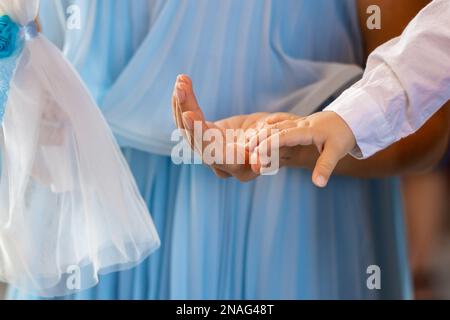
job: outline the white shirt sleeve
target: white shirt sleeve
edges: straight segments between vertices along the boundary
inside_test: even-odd
[[[450,99],[450,0],[435,0],[422,10],[406,29],[401,36],[390,41],[375,50],[369,58],[364,78],[346,91],[325,110],[335,112],[345,120],[352,130],[356,138],[358,147],[351,154],[358,158],[366,158],[383,149],[418,130],[424,123]]]

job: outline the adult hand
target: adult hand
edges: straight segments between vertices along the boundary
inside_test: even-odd
[[[266,124],[265,120],[270,115],[267,113],[258,113],[247,115],[236,116],[215,122],[207,122],[195,96],[191,79],[184,75],[177,77],[174,91],[172,104],[174,120],[178,128],[182,130],[192,149],[201,156],[204,164],[210,166],[217,176],[221,178],[226,178],[233,177],[242,182],[246,182],[254,179],[259,176],[260,172],[257,166],[251,166],[250,161],[250,155],[247,144],[250,138],[252,133],[255,134]],[[222,139],[211,139],[214,141],[205,141],[203,134],[209,130],[214,130]],[[281,165],[283,165],[283,158],[291,151],[286,149],[281,151]],[[227,131],[234,131],[234,139],[227,141]],[[212,149],[216,152],[212,160],[209,152],[204,152]],[[201,134],[196,134],[195,126],[201,129]],[[214,161],[216,158],[224,160],[220,162]],[[234,161],[225,161],[230,159]]]

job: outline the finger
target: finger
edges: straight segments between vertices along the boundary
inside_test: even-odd
[[[270,125],[273,124],[283,121],[291,120],[291,121],[300,119],[299,118],[298,116],[288,113],[277,113],[273,115],[268,117],[265,122]]]
[[[280,131],[296,127],[297,123],[293,121],[289,120],[285,120],[287,121],[283,121],[272,124],[266,124],[262,126],[264,127],[259,128],[257,132],[250,138],[249,143],[249,151],[253,151],[259,142],[265,140],[268,136],[273,134],[277,132],[275,131]]]
[[[190,146],[193,151],[197,151],[195,149],[194,138],[195,130],[194,132],[195,124],[194,115],[192,115],[188,112],[187,112],[182,115],[182,125],[184,129],[179,128],[182,132],[184,137]]]
[[[179,91],[180,96],[179,97],[179,105],[181,114],[185,112],[190,111],[197,113],[204,120],[204,115],[199,105],[195,95],[192,80],[186,75],[179,75],[177,78],[177,88]]]
[[[220,141],[216,141],[215,139],[207,140],[205,134],[210,130],[218,130],[223,137],[223,131],[212,123],[205,122],[197,113],[190,111],[183,113],[183,121],[185,124],[188,141],[191,147],[196,153],[200,155],[204,163],[210,166],[215,165],[214,160],[205,158],[209,155],[205,155],[205,150],[209,145],[214,143],[217,144],[215,151],[224,154],[223,145]]]
[[[228,144],[224,149],[224,156],[229,155],[228,152],[233,152],[234,156],[241,157],[239,161],[236,160],[239,158],[234,158],[232,163],[227,162],[227,161],[223,164],[214,164],[211,166],[216,174],[220,178],[228,178],[232,177],[244,183],[252,180],[259,176],[259,172],[253,172],[249,164],[249,155],[246,151],[244,146],[240,146],[237,144]],[[235,151],[231,151],[232,148]]]
[[[183,122],[182,115],[183,114],[182,109],[182,105],[184,104],[186,95],[186,89],[184,85],[177,80],[177,82],[175,86],[175,113],[179,129],[185,129]]]
[[[247,150],[245,145],[243,144],[232,142],[234,143],[229,143],[225,145],[224,151],[225,167],[227,172],[234,174],[241,172],[242,168],[250,163],[250,155]]]
[[[186,129],[184,130],[186,134],[187,139],[192,149],[200,155],[202,155],[205,147],[203,144],[203,133],[208,130],[208,126],[196,113],[191,111],[183,112],[182,119],[183,125]],[[196,131],[196,128],[201,129]]]
[[[325,145],[325,147],[318,160],[314,169],[312,178],[313,182],[317,187],[324,188],[327,186],[329,180],[331,175],[336,167],[339,161],[342,157],[338,150],[331,147],[329,143]]]
[[[220,170],[225,173],[230,177],[233,177],[237,179],[242,182],[247,182],[257,177],[258,173],[253,173],[250,166],[249,154],[245,148],[245,145],[237,143],[229,143],[224,146],[223,153],[219,156],[223,157],[224,163],[222,164],[213,164],[212,167]],[[218,147],[215,153],[221,152]]]
[[[189,111],[196,112],[201,119],[204,120],[204,116],[202,111],[198,104],[197,100],[195,97],[191,79],[185,75],[179,75],[176,81],[174,91],[175,102],[174,106],[174,112],[178,128],[185,129],[184,124],[182,117],[182,113]]]
[[[260,142],[265,140],[266,139],[271,135],[276,134],[277,132],[297,127],[297,123],[295,121],[289,120],[285,120],[287,121],[283,121],[270,125],[268,125],[264,128],[260,130],[257,134],[250,138],[248,145],[248,151],[253,152],[254,150]]]
[[[185,75],[178,75],[175,87],[176,104],[175,113],[179,128],[184,129],[183,132],[192,149],[200,154],[203,154],[204,147],[199,138],[194,139],[195,132],[194,131],[194,126],[196,121],[202,121],[201,127],[204,133],[209,127],[205,120],[204,115],[196,99],[191,79]],[[186,122],[191,123],[191,128],[186,128]]]
[[[259,157],[260,156],[256,153],[252,153],[250,156],[250,164],[252,172],[259,175],[261,171],[261,163]]]
[[[259,144],[259,146],[252,152],[257,153],[261,156],[267,156],[273,148],[277,148],[288,147],[292,147],[300,145],[312,145],[314,142],[312,133],[310,128],[304,127],[296,127],[281,131],[275,134],[270,136]]]

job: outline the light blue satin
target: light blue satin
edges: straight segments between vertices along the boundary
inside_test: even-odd
[[[104,276],[97,287],[69,298],[89,299],[269,299],[410,298],[410,285],[398,184],[395,179],[363,180],[341,177],[334,178],[326,190],[318,190],[310,183],[310,171],[284,168],[276,177],[264,177],[245,185],[233,180],[218,180],[208,168],[200,166],[174,166],[167,154],[171,144],[167,136],[173,128],[169,96],[177,73],[188,73],[193,77],[201,104],[209,120],[243,113],[294,110],[308,114],[330,97],[332,93],[360,72],[362,48],[354,0],[261,0],[193,1],[104,0],[61,1],[65,4],[73,2],[80,4],[83,13],[90,13],[95,19],[84,16],[83,30],[64,33],[55,28],[61,25],[61,8],[43,0],[41,17],[43,26],[64,49],[66,54],[75,64],[98,101],[112,127],[124,146],[124,152],[152,214],[162,241],[161,249],[138,267],[130,271]],[[374,263],[382,269],[382,291],[368,291],[366,268]],[[30,298],[10,289],[9,298]]]

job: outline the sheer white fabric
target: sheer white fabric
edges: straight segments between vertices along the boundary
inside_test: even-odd
[[[137,264],[159,246],[160,242],[147,208],[138,191],[129,169],[103,117],[75,71],[63,57],[60,51],[42,36],[38,36],[26,43],[11,84],[2,131],[2,174],[0,188],[0,279],[28,292],[42,296],[55,296],[64,295],[88,288],[98,283],[98,274],[129,268]],[[0,10],[22,26],[36,18],[40,0],[0,0]]]

